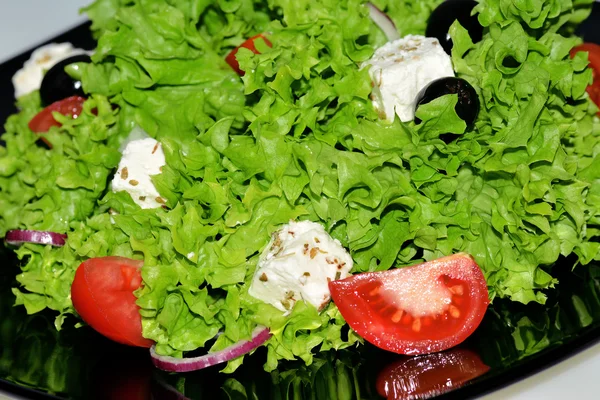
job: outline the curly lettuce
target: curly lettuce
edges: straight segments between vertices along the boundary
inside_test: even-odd
[[[371,102],[371,84],[367,70],[359,68],[386,39],[370,18],[363,0],[248,0],[185,2],[98,0],[87,8],[98,43],[93,62],[82,69],[83,89],[92,95],[86,115],[48,134],[57,144],[52,150],[34,148],[35,137],[24,125],[33,112],[26,107],[10,120],[7,149],[0,153],[1,198],[13,196],[13,212],[1,212],[8,228],[19,226],[20,211],[32,206],[32,197],[18,198],[17,192],[32,193],[35,182],[60,196],[81,195],[56,209],[65,214],[73,204],[91,205],[63,221],[70,237],[62,250],[28,244],[18,254],[27,261],[19,278],[18,300],[32,313],[49,306],[64,315],[75,312],[68,296],[68,286],[78,264],[89,257],[116,255],[144,260],[143,285],[136,293],[141,308],[143,335],[157,342],[157,353],[178,356],[210,344],[213,352],[247,337],[257,324],[267,325],[273,334],[268,343],[266,370],[275,370],[279,361],[299,358],[309,365],[315,352],[356,346],[361,340],[347,326],[333,303],[321,312],[300,301],[288,316],[247,294],[248,285],[271,232],[291,219],[308,219],[320,223],[349,250],[355,262],[354,272],[381,271],[462,251],[471,253],[485,273],[491,298],[545,303],[545,291],[557,284],[551,270],[558,257],[575,253],[583,265],[600,257],[598,171],[600,147],[597,110],[584,92],[592,77],[584,53],[570,59],[569,52],[580,40],[568,34],[589,13],[591,0],[542,2],[482,1],[478,7],[480,21],[485,28],[483,39],[475,44],[459,23],[452,26],[453,62],[457,75],[470,81],[479,93],[482,105],[475,127],[467,127],[454,110],[458,98],[449,94],[418,109],[420,124],[381,121]],[[120,139],[136,126],[162,142],[167,164],[153,181],[168,207],[142,211],[126,193],[111,193],[106,187]],[[379,1],[374,3],[390,15],[403,34],[423,34],[428,16],[440,1]],[[70,167],[54,179],[24,181],[14,163],[38,153]],[[236,56],[245,75],[240,79],[224,61],[226,54],[249,37],[268,31],[271,47],[257,41],[258,54],[242,48]],[[23,222],[26,227],[55,228],[53,214],[42,212],[38,225]],[[118,107],[94,116],[90,107],[108,103]],[[81,178],[82,171],[93,171],[102,185]],[[244,360],[231,360],[224,371],[233,372]],[[79,152],[66,151],[69,139]],[[51,283],[53,274],[61,276],[59,283]]]

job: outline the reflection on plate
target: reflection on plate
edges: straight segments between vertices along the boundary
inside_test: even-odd
[[[209,399],[378,399],[382,393],[401,393],[417,389],[429,394],[444,397],[466,398],[483,394],[547,367],[600,340],[600,264],[577,268],[572,272],[574,259],[562,259],[555,269],[560,283],[557,290],[550,292],[547,304],[526,306],[505,301],[496,301],[479,328],[461,347],[442,354],[413,358],[387,353],[369,345],[342,351],[321,353],[309,367],[300,362],[283,363],[280,369],[271,373],[264,372],[262,366],[267,356],[260,348],[234,375],[220,374],[218,366],[195,372],[175,375],[153,369],[147,350],[121,346],[106,340],[88,328],[74,329],[72,320],[60,333],[54,329],[52,312],[28,316],[23,307],[13,307],[14,297],[10,289],[18,270],[18,262],[11,253],[0,248],[0,259],[3,267],[0,273],[0,389],[28,398],[125,399]],[[14,110],[10,78],[30,54],[26,53],[2,65],[0,80],[0,120],[4,121]],[[76,47],[93,48],[89,25],[85,24],[52,41],[71,41]],[[600,41],[600,5],[595,3],[594,13],[580,32],[587,41]],[[439,385],[450,380],[454,385]],[[389,390],[381,389],[387,383]]]
[[[13,277],[17,270],[16,261],[5,251],[0,256],[10,267],[3,267],[0,283],[0,389],[15,391],[8,381],[25,388],[34,388],[60,397],[85,399],[152,398],[309,399],[378,399],[385,381],[398,388],[441,395],[448,389],[458,389],[445,395],[464,398],[485,393],[550,365],[600,338],[600,265],[593,265],[571,272],[572,260],[562,260],[559,269],[560,287],[552,293],[546,306],[536,305],[525,306],[505,301],[496,302],[475,334],[459,348],[440,354],[415,358],[388,353],[369,345],[347,350],[320,354],[309,367],[300,362],[284,363],[279,370],[269,374],[261,369],[267,354],[258,350],[234,375],[220,374],[218,366],[186,374],[170,374],[154,369],[146,350],[121,346],[111,342],[87,328],[77,329],[69,327],[58,333],[53,326],[54,315],[50,312],[27,316],[23,307],[13,307],[14,298],[10,289]]]

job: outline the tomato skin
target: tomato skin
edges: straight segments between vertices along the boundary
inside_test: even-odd
[[[131,346],[150,347],[154,342],[142,336],[141,316],[133,293],[142,283],[141,272],[142,262],[122,257],[103,257],[86,260],[78,268],[71,289],[71,297],[74,307],[84,321],[101,334],[114,341]]]
[[[239,64],[235,56],[241,47],[251,50],[254,54],[259,54],[259,52],[255,46],[255,40],[260,38],[264,40],[267,45],[271,47],[272,44],[267,38],[264,34],[258,34],[248,39],[243,43],[239,46],[234,49],[227,55],[225,59],[228,64],[241,76],[242,76],[246,73],[239,68]]]
[[[461,387],[467,382],[488,372],[491,368],[483,363],[479,356],[470,350],[462,349],[453,349],[443,352],[414,357],[404,357],[390,364],[380,371],[377,377],[376,383],[377,393],[389,400],[428,398],[442,394]]]
[[[52,115],[53,112],[58,112],[64,115],[70,115],[74,118],[76,118],[80,115],[83,108],[83,103],[87,100],[83,97],[77,96],[72,96],[65,99],[53,103],[46,107],[31,119],[28,125],[33,132],[40,133],[46,132],[53,126],[60,126],[60,124],[56,121]]]
[[[415,355],[442,351],[457,345],[473,333],[484,317],[489,301],[486,281],[481,269],[469,255],[461,253],[413,266],[378,272],[372,272],[357,274],[342,280],[330,281],[329,286],[332,298],[345,320],[356,333],[374,345],[388,351],[402,354]]]
[[[594,79],[592,84],[588,86],[587,91],[592,101],[600,107],[600,45],[593,43],[585,43],[572,49],[570,53],[571,57],[573,57],[579,52],[588,52],[589,67],[592,67]]]

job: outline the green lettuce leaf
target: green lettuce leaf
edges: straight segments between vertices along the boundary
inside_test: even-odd
[[[103,96],[94,96],[85,103],[83,112],[77,119],[63,118],[61,128],[54,127],[44,134],[33,133],[26,124],[40,110],[39,93],[35,92],[20,100],[21,112],[10,117],[5,126],[6,132],[1,136],[7,145],[0,150],[0,205],[2,211],[0,218],[0,236],[10,229],[32,229],[64,232],[68,230],[70,222],[83,220],[93,212],[98,198],[106,189],[108,179],[120,159],[120,153],[114,149],[120,133],[117,127],[117,120],[109,102]],[[51,151],[39,143],[41,134],[52,146]]]
[[[354,272],[381,271],[463,251],[473,255],[486,276],[491,299],[505,298],[524,303],[546,301],[545,291],[557,283],[551,268],[559,257],[575,254],[583,265],[600,258],[599,131],[596,110],[584,90],[592,77],[583,54],[571,59],[568,52],[580,41],[568,34],[589,12],[592,1],[480,1],[479,18],[485,28],[483,39],[475,44],[458,22],[450,30],[454,45],[452,59],[456,73],[477,88],[482,108],[474,127],[469,127],[455,114],[456,96],[445,96],[419,108],[420,124],[380,121],[370,99],[372,86],[367,70],[360,67],[386,39],[370,18],[363,0],[306,0],[170,2],[155,0],[125,1],[99,0],[87,8],[99,43],[91,64],[81,67],[84,90],[92,94],[83,116],[49,132],[46,136],[54,145],[53,150],[39,149],[25,123],[40,109],[37,94],[21,99],[21,112],[8,120],[5,149],[0,150],[0,227],[5,230],[17,227],[69,231],[68,245],[60,249],[29,245],[18,250],[25,263],[15,294],[31,313],[49,307],[63,314],[74,313],[67,290],[77,265],[86,258],[116,255],[143,260],[143,286],[137,291],[144,336],[156,341],[159,354],[179,356],[202,347],[217,351],[249,336],[257,324],[271,328],[265,370],[275,370],[280,360],[300,359],[306,364],[315,363],[315,353],[359,345],[360,339],[348,326],[333,303],[320,312],[300,301],[288,316],[247,294],[259,256],[273,231],[290,220],[306,219],[319,222],[348,249],[354,260]],[[105,187],[118,160],[119,142],[136,126],[162,142],[167,164],[153,180],[167,207],[142,211],[125,192],[113,193]],[[429,13],[440,1],[379,1],[374,2],[394,19],[402,34],[423,33]],[[258,54],[243,48],[236,55],[244,75],[240,80],[223,58],[248,37],[268,31],[271,47],[258,40]],[[223,371],[232,373],[244,360],[231,360]],[[230,393],[243,391],[232,384]]]

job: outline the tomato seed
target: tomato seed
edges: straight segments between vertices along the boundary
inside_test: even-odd
[[[370,291],[369,290],[369,295],[373,297],[377,296],[378,295],[380,290],[380,286],[378,286],[376,287]]]
[[[398,310],[397,310],[391,318],[394,323],[398,323],[401,320],[404,313],[404,310],[400,309]]]
[[[450,315],[454,318],[459,318],[460,316],[460,312],[458,308],[453,305],[450,305],[449,310],[448,308]]]
[[[456,295],[461,296],[464,294],[464,289],[462,285],[456,285],[451,287],[450,286],[449,290],[452,294]]]
[[[421,322],[420,318],[418,318],[414,320],[412,324],[412,330],[416,332],[419,332],[421,329]]]

